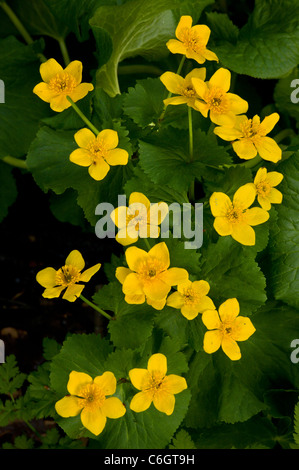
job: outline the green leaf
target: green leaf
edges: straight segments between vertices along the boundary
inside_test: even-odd
[[[166,55],[168,51],[165,44],[172,35],[176,26],[173,14],[170,10],[180,3],[176,0],[172,1],[168,0],[131,0],[122,5],[114,6],[103,6],[98,8],[90,21],[91,28],[101,28],[109,34],[112,40],[113,46],[113,51],[107,63],[97,71],[96,79],[97,87],[103,88],[109,95],[114,96],[120,93],[117,74],[117,68],[119,63],[126,58],[140,56],[150,59],[156,59]]]
[[[276,224],[271,225],[270,236],[270,242],[268,250],[269,257],[269,261],[265,267],[267,275],[267,282],[276,299],[282,300],[288,304],[297,308],[299,307],[298,293],[299,285],[299,252],[298,248],[299,240],[298,234],[299,228],[298,196],[299,186],[299,156],[298,152],[286,160],[280,163],[277,167],[277,171],[283,174],[284,178],[278,188],[282,192],[283,196],[282,204],[276,206],[277,217]]]
[[[37,97],[32,91],[35,85],[41,81],[39,72],[40,62],[36,54],[42,50],[41,43],[35,43],[29,46],[25,46],[14,37],[10,37],[0,40],[0,76],[5,85],[5,103],[0,105],[0,158],[9,155],[15,157],[21,157],[27,153],[29,146],[37,131],[40,119],[48,115],[50,111],[49,106]]]
[[[169,447],[169,449],[196,449],[196,448],[190,436],[186,430],[182,429],[175,435],[175,436],[172,441],[172,443]]]
[[[15,355],[10,355],[6,358],[6,362],[0,365],[0,394],[13,395],[23,384],[26,378],[26,374],[20,372],[17,363]]]
[[[295,442],[299,447],[299,402],[298,402],[295,407],[294,412],[294,438]]]
[[[248,340],[238,343],[241,350],[242,358],[237,361],[232,361],[225,355],[221,349],[212,354],[198,352],[191,361],[187,380],[192,393],[192,399],[186,420],[187,426],[196,427],[207,427],[220,422],[233,423],[246,421],[263,410],[268,410],[268,405],[263,398],[268,389],[286,384],[286,388],[298,388],[299,372],[290,360],[290,344],[294,336],[294,331],[298,331],[298,313],[288,306],[269,302],[253,315],[251,319],[256,331]]]
[[[270,79],[282,77],[297,65],[299,61],[299,54],[297,45],[299,37],[299,27],[298,23],[299,5],[292,0],[287,0],[282,3],[280,0],[256,0],[253,12],[250,16],[247,24],[241,28],[238,37],[235,29],[228,20],[224,20],[222,16],[210,16],[212,33],[212,39],[215,35],[215,45],[212,50],[217,54],[222,65],[237,73],[251,76],[257,78]],[[224,26],[230,32],[223,35]]]
[[[167,129],[160,132],[156,135],[149,136],[139,141],[140,164],[142,168],[155,184],[160,185],[166,185],[178,191],[187,191],[188,187],[195,177],[201,179],[206,166],[216,166],[231,163],[231,157],[225,152],[224,148],[217,145],[216,135],[208,135],[197,128],[194,132],[194,157],[192,162],[190,161],[189,150],[189,141],[188,132],[176,129]]]

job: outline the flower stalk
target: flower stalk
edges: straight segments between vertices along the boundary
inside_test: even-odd
[[[109,320],[110,320],[114,319],[106,312],[99,307],[94,304],[81,294],[80,295],[81,300],[98,312]]]
[[[71,96],[66,96],[66,98],[70,103],[72,107],[79,116],[88,126],[96,135],[98,135],[100,131],[96,128],[84,114],[74,102],[70,97]]]

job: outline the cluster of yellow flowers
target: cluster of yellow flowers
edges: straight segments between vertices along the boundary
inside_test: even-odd
[[[186,269],[170,266],[170,255],[166,244],[162,241],[146,251],[135,246],[127,248],[125,252],[127,267],[117,267],[115,274],[122,287],[126,302],[130,304],[141,304],[145,302],[157,310],[162,310],[166,305],[179,310],[186,319],[192,320],[202,313],[202,321],[208,331],[204,334],[203,346],[205,353],[212,354],[220,348],[232,360],[240,360],[241,353],[237,342],[246,340],[256,331],[250,319],[239,315],[240,307],[237,298],[229,298],[216,309],[213,301],[208,295],[211,286],[204,280],[190,280]],[[259,154],[261,158],[276,163],[281,159],[281,149],[274,140],[267,136],[280,118],[276,112],[260,121],[260,117],[247,118],[248,103],[237,95],[229,92],[231,79],[230,71],[220,67],[207,82],[205,68],[195,68],[183,78],[178,73],[166,72],[160,77],[170,94],[164,101],[165,106],[185,104],[211,120],[216,126],[213,132],[221,138],[232,142],[232,147],[239,157],[248,160]],[[284,175],[274,171],[268,173],[266,168],[260,168],[256,173],[254,181],[241,186],[235,193],[232,201],[224,192],[214,192],[210,198],[211,211],[214,217],[214,229],[222,236],[230,235],[242,245],[255,245],[255,233],[252,227],[268,220],[272,203],[282,203],[282,193],[275,188],[281,181]],[[84,372],[71,371],[67,387],[69,395],[56,402],[56,412],[63,417],[77,416],[80,412],[83,426],[96,435],[103,431],[107,418],[120,418],[127,411],[119,398],[115,396],[117,382],[114,373],[107,371],[93,379]],[[131,400],[130,407],[133,411],[140,412],[148,409],[152,402],[158,410],[169,415],[173,412],[175,401],[174,395],[188,388],[185,379],[175,375],[167,375],[167,358],[158,352],[149,359],[147,369],[133,369],[128,373],[132,384],[140,391]],[[105,177],[111,165],[126,165],[128,161],[128,152],[118,147],[118,133],[108,128],[96,133],[83,127],[73,136],[78,146],[70,155],[70,161],[78,165],[87,167],[91,177],[98,181]],[[93,89],[93,85],[82,83],[82,64],[78,61],[71,62],[64,70],[53,58],[41,65],[40,71],[43,81],[34,87],[34,92],[57,112],[67,109]],[[162,202],[152,205],[143,193],[132,193],[129,200],[129,207],[122,206],[112,211],[111,218],[119,229],[116,240],[124,246],[137,242],[138,238],[158,237],[160,232],[159,226],[167,214],[168,206]],[[45,289],[43,296],[47,298],[58,297],[64,289],[63,299],[73,302],[80,296],[84,287],[80,282],[87,282],[102,267],[99,263],[83,272],[85,263],[80,252],[74,249],[67,258],[64,266],[59,269],[45,268],[37,274],[36,279]],[[168,41],[167,46],[171,52],[181,54],[202,64],[207,60],[219,61],[216,54],[206,48],[211,30],[205,25],[192,26],[192,17],[182,16],[176,30],[176,38]],[[157,215],[155,228],[151,224],[152,214]],[[261,207],[251,207],[256,199]]]
[[[101,375],[94,378],[83,372],[72,371],[69,376],[67,387],[69,394],[56,403],[55,408],[58,414],[63,417],[73,417],[80,414],[81,421],[84,427],[95,435],[99,435],[103,430],[106,424],[107,418],[117,419],[123,416],[126,412],[126,408],[118,397],[112,395],[116,393],[117,382],[114,374],[110,371],[106,371]],[[165,355],[158,353],[151,356],[148,361],[147,369],[135,368],[129,371],[130,380],[134,387],[139,391],[132,399],[130,403],[130,409],[136,412],[142,412],[148,409],[152,403],[158,411],[162,412],[168,415],[172,415],[175,404],[175,395],[181,392],[187,388],[186,380],[184,378],[174,374],[166,375],[167,371],[167,359]]]

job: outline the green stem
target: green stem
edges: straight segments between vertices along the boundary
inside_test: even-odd
[[[70,62],[70,59],[68,51],[64,38],[59,38],[58,41],[63,58],[66,67]]]
[[[11,8],[5,1],[0,1],[0,5],[11,21],[22,36],[28,45],[32,44],[34,42],[32,38],[22,23]],[[40,59],[43,62],[47,60],[46,58],[43,54],[39,53],[37,55]]]
[[[151,65],[131,64],[133,65],[120,65],[118,68],[118,74],[120,75],[135,74],[141,74],[141,73],[157,75],[162,75],[163,71],[158,67]]]
[[[148,250],[149,250],[153,247],[151,247],[148,240],[146,239],[148,238],[143,238],[143,240]]]
[[[292,137],[296,135],[292,129],[285,129],[281,131],[274,137],[274,140],[278,143],[282,141],[283,140],[288,137]]]
[[[73,101],[68,95],[66,98],[71,104],[73,108],[76,112],[81,118],[96,135],[98,135],[100,131],[94,126],[84,114]]]
[[[258,154],[256,157],[252,159],[247,161],[247,162],[240,164],[242,166],[246,168],[253,168],[263,161],[263,160]]]
[[[4,162],[15,167],[21,168],[24,169],[28,169],[27,165],[25,161],[14,157],[8,156],[4,156],[6,157],[1,157],[0,159]]]
[[[112,320],[112,317],[107,313],[99,307],[94,304],[86,298],[81,294],[80,296],[81,300],[85,302],[88,305],[98,312],[100,313],[107,318],[107,319]]]
[[[36,436],[41,440],[42,440],[42,437],[38,431],[26,420],[24,420],[27,425]]]
[[[188,108],[188,116],[189,136],[189,154],[190,160],[189,158],[190,163],[193,162],[193,132],[192,113],[192,109],[189,105]],[[190,185],[189,192],[189,200],[194,201],[195,195],[195,181],[193,180]]]

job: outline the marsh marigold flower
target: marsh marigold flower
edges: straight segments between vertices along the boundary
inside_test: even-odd
[[[92,178],[98,181],[102,180],[107,174],[110,169],[110,166],[125,165],[128,163],[128,153],[125,149],[117,148],[119,141],[117,132],[113,130],[109,129],[102,130],[97,136],[90,130],[86,128],[78,130],[74,136],[75,140],[79,147],[72,152],[69,157],[70,161],[80,166],[88,167],[88,172]]]
[[[248,208],[253,204],[256,196],[256,192],[253,186],[249,184],[247,184],[240,187],[235,193],[232,201],[225,193],[219,192],[214,192],[210,198],[210,205],[212,214],[215,218],[214,223],[214,227],[220,236],[226,236],[231,235],[233,239],[244,245],[255,245],[255,233],[252,227],[265,222],[269,219],[269,213],[264,209],[257,207]]]
[[[267,136],[268,133],[272,130],[279,119],[278,113],[273,113],[265,118],[260,123],[260,117],[256,114],[252,119],[248,119],[245,115],[237,116],[233,128],[229,128],[224,126],[214,128],[214,133],[224,140],[228,141],[232,141],[232,145],[234,150],[239,157],[243,159],[250,160],[259,154],[262,159],[277,163],[282,157],[282,151],[274,139]]]
[[[238,316],[240,311],[239,303],[235,297],[227,300],[220,305],[219,310],[206,310],[202,316],[202,320],[209,331],[205,333],[203,347],[205,352],[209,354],[213,353],[221,347],[224,353],[232,360],[239,360],[241,357],[241,353],[237,341],[245,341],[256,331],[251,321],[248,317]]]
[[[208,43],[211,31],[207,25],[196,25],[192,27],[192,17],[187,15],[181,17],[175,32],[176,39],[171,39],[165,44],[171,53],[184,55],[189,59],[193,59],[200,64],[204,63],[207,60],[214,61],[212,60],[218,61],[218,58],[216,54],[206,48],[207,43]]]
[[[109,371],[104,372],[103,374],[92,379],[88,374],[82,372],[72,371],[69,376],[69,380],[67,385],[67,389],[70,395],[64,397],[55,404],[55,408],[58,414],[65,418],[76,416],[80,414],[81,421],[83,426],[95,435],[99,435],[103,430],[106,424],[107,418],[117,419],[123,416],[127,410],[118,397],[106,397],[114,394],[116,390],[116,379],[113,373]]]
[[[64,69],[62,67],[55,59],[52,58],[41,64],[40,69],[40,73],[43,81],[34,87],[33,92],[37,95],[44,101],[50,103],[50,108],[57,112],[60,112],[70,107],[71,103],[67,99],[67,95],[75,102],[85,97],[88,93],[94,89],[93,85],[90,83],[81,83],[82,79],[82,71],[83,67],[81,62],[77,60],[73,61]]]
[[[220,67],[213,75],[208,82],[204,82],[201,78],[192,78],[193,87],[201,100],[196,100],[196,109],[205,117],[209,116],[212,122],[219,125],[233,126],[234,124],[236,115],[247,112],[248,108],[248,103],[237,95],[229,92],[231,80],[231,74],[229,70]]]
[[[137,247],[130,247],[126,250],[125,255],[128,267],[118,267],[116,270],[116,277],[123,285],[122,289],[125,296],[125,301],[130,304],[141,304],[146,302],[154,308],[158,310],[162,309],[166,302],[166,298],[172,286],[180,284],[188,279],[188,273],[185,269],[173,267],[169,269],[170,263],[169,251],[164,241],[157,244],[147,252]]]
[[[180,96],[175,96],[165,99],[163,102],[166,106],[171,105],[175,105],[186,104],[191,107],[197,110],[196,106],[196,102],[199,98],[196,92],[192,82],[192,78],[199,78],[204,80],[206,75],[206,68],[197,68],[188,73],[185,78],[179,75],[172,72],[166,72],[160,76],[160,79],[167,89],[169,91],[173,94]]]
[[[183,316],[189,320],[191,320],[198,316],[199,313],[202,313],[206,310],[215,308],[213,301],[207,295],[210,289],[209,283],[203,280],[197,281],[191,281],[189,280],[177,286],[177,291],[168,296],[166,304],[174,308],[180,309]]]
[[[81,254],[78,250],[73,250],[68,256],[63,267],[57,270],[51,267],[46,268],[37,273],[36,278],[37,282],[45,288],[45,290],[42,295],[46,298],[57,298],[65,288],[66,290],[62,298],[72,302],[76,300],[80,295],[85,286],[77,283],[84,282],[88,282],[93,275],[100,269],[101,264],[99,263],[81,273],[83,268],[84,270],[85,262]]]
[[[151,204],[147,197],[143,194],[138,192],[132,192],[129,198],[129,207],[121,206],[112,211],[111,215],[110,215],[114,223],[120,229],[115,239],[121,244],[125,246],[134,243],[138,240],[138,237],[145,238],[156,238],[159,236],[160,230],[159,226],[166,216],[168,212],[168,204],[161,202],[155,204]]]
[[[134,387],[141,391],[133,397],[130,403],[130,408],[136,412],[142,412],[148,409],[152,402],[157,410],[171,416],[173,412],[175,404],[175,399],[174,395],[179,393],[187,388],[187,384],[185,378],[173,374],[167,375],[167,358],[162,354],[158,353],[151,356],[148,361],[147,369],[136,368],[129,371],[129,377]]]
[[[275,171],[271,172],[267,172],[267,168],[260,168],[257,172],[253,183],[247,183],[253,185],[257,195],[257,199],[261,207],[267,211],[271,209],[271,204],[278,204],[282,202],[283,195],[280,191],[275,188],[283,179],[283,175],[280,173]]]

